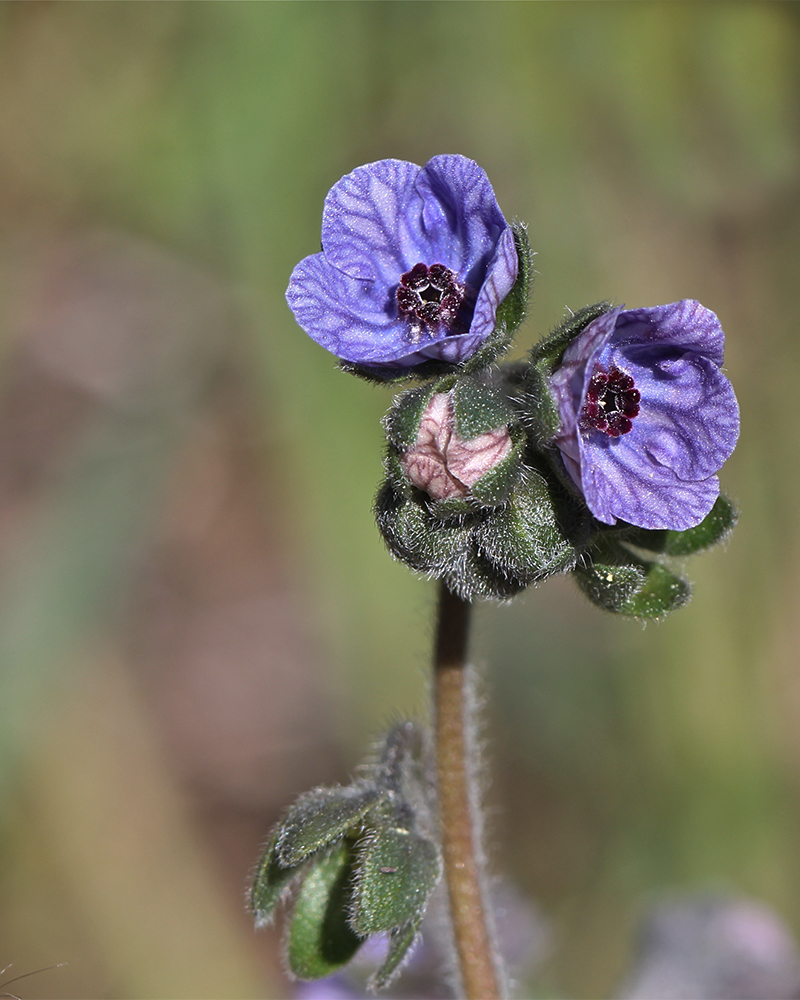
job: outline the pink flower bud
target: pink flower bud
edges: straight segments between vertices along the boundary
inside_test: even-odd
[[[468,496],[471,487],[506,458],[512,449],[512,443],[508,428],[504,426],[467,440],[457,434],[451,393],[439,393],[432,396],[421,419],[416,442],[402,457],[403,468],[410,482],[436,500]]]

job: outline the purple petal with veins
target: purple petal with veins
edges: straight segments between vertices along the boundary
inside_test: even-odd
[[[716,473],[734,449],[739,433],[739,409],[731,384],[721,370],[725,338],[716,315],[692,299],[667,305],[635,310],[612,309],[589,324],[566,349],[560,366],[551,378],[551,387],[562,422],[554,441],[562,453],[563,463],[597,519],[610,525],[620,520],[645,528],[684,530],[701,522],[720,494]]]
[[[404,369],[435,359],[456,365],[474,354],[495,329],[497,308],[515,283],[519,266],[512,230],[503,217],[486,173],[473,161],[458,155],[434,156],[424,167],[398,160],[385,160],[359,167],[336,183],[325,199],[322,228],[322,252],[303,259],[293,271],[286,298],[300,326],[318,343],[346,362],[378,368]],[[452,281],[444,288],[440,282],[421,283],[420,300],[414,299],[415,279],[408,279],[409,273],[446,273],[452,274]]]

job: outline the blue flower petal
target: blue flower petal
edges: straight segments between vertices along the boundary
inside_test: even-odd
[[[517,277],[519,264],[512,230],[508,227],[499,238],[497,248],[489,263],[487,276],[478,295],[470,328],[470,334],[481,342],[489,336],[495,329],[498,307],[512,289]]]
[[[287,300],[299,324],[322,346],[340,358],[356,363],[376,363],[408,353],[408,344],[395,316],[388,314],[385,308],[385,294],[377,283],[352,278],[328,263],[324,254],[316,254],[301,261],[293,270],[286,296]]]
[[[739,410],[732,387],[720,370],[723,359],[724,337],[717,316],[692,299],[666,305],[636,310],[613,309],[594,321],[570,344],[550,382],[562,425],[555,439],[569,475],[582,491],[590,510],[598,520],[612,525],[619,519],[641,527],[683,530],[699,523],[712,507],[720,488],[715,474],[733,450],[739,434]],[[629,431],[615,438],[600,430],[579,428],[580,414],[596,364],[608,372],[614,367],[631,376],[642,398]]]
[[[617,323],[614,338],[616,343],[633,346],[637,343],[649,348],[657,344],[666,344],[673,348],[680,348],[700,354],[713,362],[718,367],[722,365],[724,353],[724,335],[717,316],[695,300],[687,299],[658,307],[629,310],[622,312]]]
[[[440,155],[431,159],[419,173],[416,188],[423,201],[422,218],[424,230],[432,262],[439,262],[457,272],[462,279],[477,288],[494,253],[501,234],[510,230],[500,210],[487,174],[476,162],[459,155]]]
[[[421,345],[419,350],[398,360],[397,364],[403,367],[410,367],[428,360],[438,360],[453,364],[457,364],[467,359],[479,349],[485,338],[485,334],[478,334],[470,332],[462,335],[450,336]]]
[[[592,372],[594,361],[613,335],[618,318],[622,312],[622,307],[617,307],[603,314],[591,323],[570,344],[565,351],[560,364],[551,379],[551,387],[561,417],[562,431],[555,441],[561,449],[568,441],[574,439],[574,446],[569,450],[574,451],[577,460],[577,420]]]
[[[326,198],[322,228],[323,252],[303,260],[293,271],[286,298],[298,322],[313,339],[345,361],[370,367],[409,368],[433,359],[456,365],[474,354],[495,329],[497,306],[512,288],[517,276],[518,260],[512,231],[503,217],[486,174],[476,163],[460,155],[435,156],[424,168],[398,160],[383,160],[357,168],[334,185]],[[402,276],[419,263],[443,265],[454,272],[457,286],[465,289],[458,329],[439,321],[420,321],[400,314],[396,292]]]
[[[603,441],[611,443],[612,447],[600,445],[587,449],[581,468],[582,485],[587,502],[594,516],[603,523],[614,524],[619,519],[644,528],[682,530],[698,525],[711,509],[719,493],[719,481],[715,475],[704,480],[688,482],[678,479],[672,470],[654,461],[642,460],[642,456],[633,449],[614,449],[612,439],[605,437]]]
[[[421,169],[415,164],[393,159],[387,159],[359,167],[339,180],[327,194],[323,211],[322,234],[323,251],[328,262],[351,277],[382,281],[388,286],[396,286],[401,275],[421,259],[419,252],[427,242],[423,237],[421,221],[422,201],[414,186]]]
[[[675,358],[673,351],[661,358],[656,351],[649,356],[641,356],[635,361],[612,349],[609,353],[611,361],[633,377],[642,398],[639,415],[634,419],[631,432],[616,440],[626,448],[637,448],[662,465],[672,469],[677,477],[686,481],[701,480],[716,472],[731,453],[738,439],[739,425],[738,404],[731,384],[713,363],[702,357],[684,352]]]

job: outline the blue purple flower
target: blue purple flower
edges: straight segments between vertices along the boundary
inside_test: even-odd
[[[708,514],[720,491],[716,473],[734,449],[739,433],[739,409],[731,384],[721,371],[725,337],[715,314],[692,299],[666,305],[632,310],[612,309],[591,322],[568,347],[550,382],[562,424],[555,439],[570,477],[580,489],[592,514],[602,523],[615,524],[618,519],[643,528],[682,530],[695,526]]]
[[[285,296],[299,324],[315,341],[346,362],[371,368],[408,369],[434,359],[452,364],[467,360],[495,330],[497,309],[514,284],[519,268],[513,233],[500,210],[486,173],[474,161],[459,155],[439,155],[423,166],[389,158],[357,168],[335,184],[326,197],[322,225],[322,252],[305,258],[295,267]]]

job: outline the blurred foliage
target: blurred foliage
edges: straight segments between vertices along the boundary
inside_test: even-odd
[[[253,387],[263,480],[277,485],[281,503],[263,502],[263,514],[291,543],[306,590],[305,617],[321,634],[335,672],[334,709],[343,757],[352,763],[389,713],[424,707],[430,590],[386,557],[370,515],[383,450],[379,423],[390,394],[337,373],[334,361],[297,329],[281,297],[293,264],[318,247],[322,201],[331,184],[355,165],[391,155],[421,163],[440,151],[472,155],[488,172],[505,213],[527,221],[539,273],[519,352],[573,308],[607,297],[638,307],[694,296],[719,314],[728,337],[728,370],[742,404],[743,439],[722,477],[742,516],[728,547],[695,561],[693,605],[646,631],[605,618],[557,580],[510,607],[481,606],[476,646],[487,666],[497,863],[556,917],[556,948],[538,989],[573,996],[604,996],[623,973],[631,919],[643,896],[666,886],[720,883],[767,899],[800,931],[798,896],[799,743],[798,438],[794,424],[800,348],[796,330],[800,216],[800,20],[796,3],[312,3],[97,4],[6,3],[0,9],[0,304],[3,361],[10,372],[36,292],[25,265],[31,245],[88,228],[125,233],[204,270],[227,289],[242,314],[235,343]],[[193,811],[163,819],[181,785],[158,755],[161,737],[153,732],[75,811],[68,789],[114,742],[86,712],[100,666],[89,642],[113,642],[140,556],[157,525],[170,476],[213,379],[214,359],[198,362],[191,341],[173,366],[155,365],[131,408],[90,419],[66,446],[47,488],[32,496],[3,547],[1,770],[6,806],[0,964],[73,962],[25,990],[82,996],[173,996],[280,994],[277,965],[260,972],[250,931],[236,913],[240,897],[215,882],[220,856],[194,848],[173,893],[159,889],[161,951],[132,931],[145,919],[148,886],[157,887],[197,833]],[[132,787],[108,816],[136,815],[146,800],[160,866],[133,852],[131,884],[100,876],[98,865],[117,872],[120,857],[99,854],[95,868],[78,845],[121,775]],[[116,688],[101,710],[111,719],[148,711]],[[143,893],[127,924],[108,922],[137,886]],[[48,740],[85,720],[88,743]],[[185,886],[199,888],[187,933]],[[148,780],[159,796],[139,799]]]

